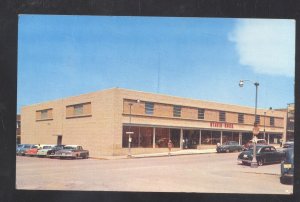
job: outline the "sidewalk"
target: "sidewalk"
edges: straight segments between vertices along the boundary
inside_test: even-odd
[[[184,155],[203,154],[216,153],[216,149],[214,148],[210,149],[186,149],[177,151],[173,151],[169,154],[172,156]],[[167,151],[165,152],[158,153],[142,154],[136,154],[131,156],[131,159],[138,158],[157,157],[164,157],[168,156],[168,152]],[[94,158],[97,159],[107,160],[124,159],[128,159],[130,158],[126,155],[121,155],[123,156],[105,156],[98,158]],[[281,148],[276,146],[275,148],[281,150]],[[92,156],[91,158],[93,158]]]
[[[216,153],[216,149],[214,148],[212,149],[204,149],[200,150],[196,149],[188,149],[176,151],[171,152],[170,154],[171,156],[186,155],[201,154]],[[140,154],[136,154],[131,156],[132,159],[137,158],[157,157],[162,157],[170,155],[167,153],[169,152],[162,152],[160,153]],[[126,155],[121,155],[123,156],[105,156],[98,158],[94,158],[97,159],[111,160],[120,159],[126,159],[130,158]]]

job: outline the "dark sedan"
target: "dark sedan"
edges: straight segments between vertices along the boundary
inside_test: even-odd
[[[293,183],[294,173],[294,149],[292,148],[290,148],[285,150],[285,155],[284,159],[281,163],[281,172],[280,181],[281,183],[285,183],[288,182],[292,184]]]
[[[277,151],[275,147],[273,146],[267,146],[259,145],[257,146],[256,147],[256,157],[258,165],[261,166],[265,164],[272,163],[280,163],[284,157],[285,153],[283,152]],[[253,148],[252,148],[248,150],[240,153],[238,156],[238,161],[242,163],[243,164],[250,164],[253,158]]]
[[[238,142],[234,141],[228,141],[223,144],[219,146],[217,146],[216,150],[218,153],[223,152],[227,152],[227,153],[229,152],[240,151],[242,150],[242,146],[241,145],[240,146]]]
[[[58,151],[64,149],[64,146],[66,145],[57,145],[55,146],[51,149],[47,151],[47,156],[54,155],[56,151]]]

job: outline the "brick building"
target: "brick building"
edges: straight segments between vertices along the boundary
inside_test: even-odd
[[[21,111],[22,131],[22,143],[59,144],[79,144],[90,151],[90,157],[128,154],[128,131],[133,132],[131,139],[131,154],[146,153],[152,153],[166,151],[167,142],[170,138],[174,145],[174,150],[214,148],[216,144],[231,140],[244,144],[251,139],[254,120],[254,108],[213,102],[196,100],[164,95],[117,88],[105,90],[38,104],[22,107]],[[259,138],[264,138],[271,144],[279,144],[281,138],[285,140],[287,112],[265,109],[258,109],[256,119],[259,124],[260,130]]]
[[[21,142],[21,120],[20,115],[17,115],[16,118],[17,119],[16,122],[16,144],[20,144]]]

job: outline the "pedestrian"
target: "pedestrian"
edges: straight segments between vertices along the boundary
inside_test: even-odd
[[[170,157],[171,153],[171,150],[173,146],[172,142],[173,141],[169,140],[168,145],[168,150],[169,150],[168,154]]]

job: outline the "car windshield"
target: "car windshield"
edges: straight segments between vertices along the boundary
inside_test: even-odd
[[[52,147],[50,146],[43,146],[43,149],[50,149]]]
[[[30,148],[31,145],[24,145],[24,148]]]
[[[68,150],[72,150],[77,148],[76,147],[70,146],[65,146],[64,149]]]

